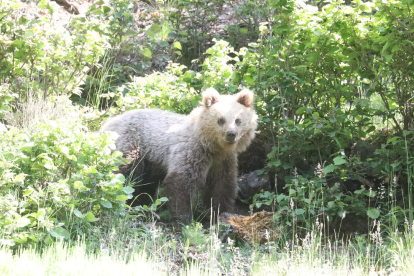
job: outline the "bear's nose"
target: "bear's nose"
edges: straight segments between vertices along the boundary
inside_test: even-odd
[[[232,143],[235,142],[236,134],[236,132],[232,131],[228,131],[226,134],[226,140],[228,143]]]

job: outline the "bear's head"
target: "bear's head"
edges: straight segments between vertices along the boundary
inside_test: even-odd
[[[244,151],[254,137],[257,124],[257,116],[253,107],[253,94],[250,90],[246,89],[234,95],[220,95],[214,88],[209,88],[203,93],[202,106],[196,117],[196,127],[202,141],[211,146],[218,146],[223,150],[240,152]]]

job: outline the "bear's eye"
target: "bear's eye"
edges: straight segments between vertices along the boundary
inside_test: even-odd
[[[223,118],[219,118],[218,121],[218,123],[220,126],[224,125],[225,121],[225,119]]]
[[[241,123],[241,120],[240,119],[236,119],[235,122],[235,123],[238,127]]]

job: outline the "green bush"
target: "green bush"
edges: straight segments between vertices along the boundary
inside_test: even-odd
[[[212,86],[222,93],[233,93],[237,92],[237,86],[230,83],[233,72],[233,66],[228,61],[238,60],[230,57],[228,53],[233,53],[233,50],[226,41],[215,41],[215,45],[207,50],[208,55],[204,62],[200,73],[189,70],[183,65],[172,63],[167,67],[167,71],[162,73],[158,72],[144,77],[134,77],[133,81],[125,84],[124,89],[126,95],[119,95],[117,103],[121,110],[127,110],[141,108],[158,108],[170,110],[180,113],[188,114],[199,105],[202,91]]]
[[[125,201],[132,197],[133,187],[124,186],[125,179],[122,175],[113,173],[122,160],[120,152],[110,152],[114,147],[113,137],[107,134],[90,133],[82,122],[72,117],[37,125],[30,131],[13,128],[1,134],[0,147],[0,235],[1,243],[5,245],[40,243],[50,243],[55,239],[75,239],[80,235],[84,235],[92,225],[96,223],[102,215],[122,215],[125,211]]]
[[[0,22],[1,26],[0,39],[0,49],[1,65],[0,76],[1,82],[13,84],[9,89],[20,97],[19,101],[23,102],[26,97],[33,93],[46,99],[49,95],[58,95],[75,93],[80,94],[80,86],[91,67],[97,64],[99,60],[110,45],[106,36],[102,36],[98,31],[107,28],[98,19],[90,17],[87,21],[83,16],[69,22],[67,26],[60,24],[53,24],[51,17],[56,6],[48,1],[40,1],[36,10],[42,12],[46,16],[38,17],[35,13],[26,11],[27,7],[23,6],[20,2],[13,0],[11,1],[3,1],[0,7]]]

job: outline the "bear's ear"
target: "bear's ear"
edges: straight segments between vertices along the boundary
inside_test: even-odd
[[[237,101],[237,102],[249,108],[253,106],[253,101],[254,96],[253,92],[248,89],[243,89],[242,91],[237,94],[236,93]]]
[[[213,88],[209,88],[203,92],[202,97],[203,98],[202,100],[203,106],[208,108],[212,106],[214,104],[218,102],[219,97],[219,93]]]

